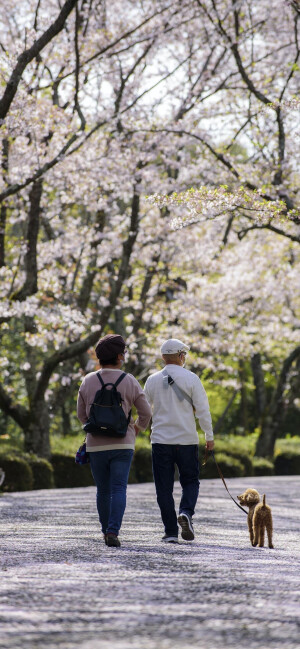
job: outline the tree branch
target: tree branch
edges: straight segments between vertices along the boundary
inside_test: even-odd
[[[277,234],[296,242],[296,243],[300,243],[300,235],[298,236],[290,234],[279,228],[270,224],[259,225],[257,224],[258,225],[253,225],[243,229],[237,232],[237,237],[241,240],[246,236],[249,231],[260,229],[267,229]]]
[[[98,328],[82,340],[72,343],[56,352],[49,358],[45,362],[38,381],[33,401],[35,403],[42,399],[48,386],[51,375],[57,365],[65,361],[80,355],[96,343],[106,326],[111,313],[115,307],[124,281],[128,272],[130,256],[138,233],[139,205],[139,194],[138,187],[140,180],[138,176],[134,188],[134,192],[132,204],[131,217],[128,238],[123,244],[123,249],[122,258],[117,279],[111,292],[109,305],[103,309],[101,316],[101,320]]]
[[[25,267],[26,277],[23,287],[14,295],[14,299],[21,301],[37,292],[38,288],[38,282],[37,277],[38,273],[37,264],[37,243],[40,221],[40,206],[42,194],[42,179],[40,179],[34,183],[29,194],[30,206],[28,218],[27,233],[27,248],[25,258]]]
[[[0,120],[5,118],[17,91],[23,73],[27,66],[63,28],[68,17],[79,0],[66,0],[57,18],[37,41],[35,41],[31,48],[22,52],[12,73],[0,102]]]
[[[46,163],[39,169],[30,177],[25,180],[24,182],[11,185],[5,190],[0,194],[0,202],[9,196],[17,193],[40,178],[50,169],[60,162],[62,158],[68,150],[72,145],[79,137],[77,133],[74,133],[58,154],[50,161]]]
[[[19,426],[23,429],[26,424],[29,414],[26,408],[22,406],[14,404],[11,397],[7,393],[4,388],[0,383],[0,406],[1,410],[14,419]]]
[[[6,220],[7,208],[5,204],[1,202],[0,209],[0,267],[5,266],[5,242]],[[9,139],[5,138],[2,145],[2,162],[3,180],[5,184],[7,183],[8,165],[9,143]]]
[[[80,58],[78,40],[78,34],[80,26],[80,18],[78,6],[76,3],[76,9],[75,32],[74,40],[76,67],[75,68],[75,88],[74,107],[74,111],[76,111],[79,117],[81,124],[81,130],[84,131],[86,123],[86,121],[81,109],[79,102],[79,84],[80,62]]]
[[[273,393],[272,399],[270,407],[270,414],[274,414],[279,411],[282,407],[282,399],[284,390],[286,385],[287,379],[288,374],[292,365],[295,360],[300,357],[300,346],[295,348],[285,360],[280,373],[275,391]]]

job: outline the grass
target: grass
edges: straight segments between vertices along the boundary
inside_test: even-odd
[[[10,454],[12,452],[16,450],[21,451],[24,449],[23,440],[21,437],[12,437],[6,434],[4,435],[0,435],[0,453],[6,454]]]

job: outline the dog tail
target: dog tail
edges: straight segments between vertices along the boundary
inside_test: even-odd
[[[263,507],[267,506],[266,505],[266,496],[264,493],[263,498]]]

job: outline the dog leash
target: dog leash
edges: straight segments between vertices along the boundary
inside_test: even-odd
[[[213,449],[210,452],[214,460],[217,470],[222,481],[230,497],[233,501],[237,507],[239,507],[248,517],[248,512],[238,503],[236,501],[232,496],[229,491],[225,481],[224,477],[220,468],[216,460]],[[203,464],[204,467],[206,463],[208,458],[208,456],[207,449],[205,449],[205,456]]]

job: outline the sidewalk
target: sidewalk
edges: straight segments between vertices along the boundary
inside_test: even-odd
[[[105,547],[100,531],[96,511],[94,488],[38,491],[3,495],[0,499],[1,556],[0,561],[0,644],[3,649],[227,649],[295,649],[299,647],[300,629],[300,600],[299,595],[300,565],[300,476],[232,479],[227,482],[232,495],[236,496],[251,485],[267,495],[267,502],[273,509],[275,550],[252,548],[249,541],[246,515],[233,504],[220,480],[202,480],[197,512],[194,518],[196,537],[195,541],[166,546],[160,540],[163,533],[152,483],[128,486],[128,503],[120,537],[122,545],[120,549]],[[180,486],[176,484],[176,503],[179,499]]]

